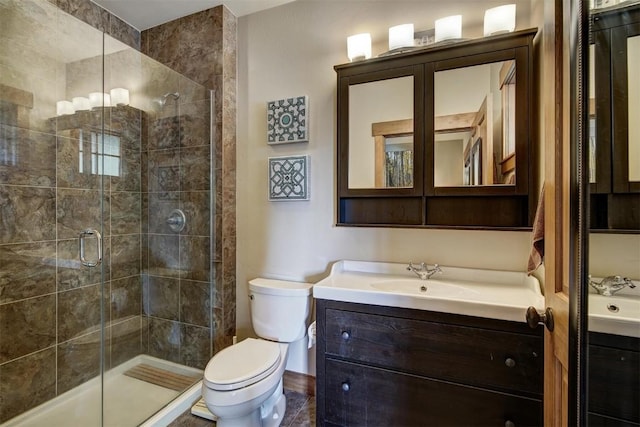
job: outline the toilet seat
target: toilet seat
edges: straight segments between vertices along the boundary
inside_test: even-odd
[[[213,390],[226,391],[239,389],[253,384],[265,378],[275,371],[280,363],[281,355],[280,347],[278,343],[260,339],[248,338],[243,341],[227,348],[216,354],[206,367],[204,375],[204,382],[208,388]]]

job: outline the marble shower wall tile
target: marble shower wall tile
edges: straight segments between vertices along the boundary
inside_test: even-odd
[[[197,147],[185,147],[180,150],[180,189],[183,191],[201,191],[210,189],[210,161],[209,154],[210,146],[199,146]]]
[[[110,238],[103,238],[103,260],[99,267],[87,267],[81,264],[78,255],[78,239],[61,240],[57,242],[57,248],[58,252],[57,261],[57,273],[58,291],[64,291],[89,285],[99,284],[104,276],[105,281],[110,281],[111,249]],[[95,240],[87,238],[86,243],[86,255],[87,259],[94,260],[97,256],[94,244]]]
[[[47,295],[40,297],[27,299],[11,303],[0,305],[0,364],[54,345],[56,340],[55,322],[56,316],[56,295]],[[15,331],[20,331],[20,339],[15,339]]]
[[[180,207],[183,211],[187,220],[185,227],[180,234],[187,235],[210,236],[211,211],[210,206],[210,191],[194,191],[192,192],[182,192],[180,195]]]
[[[115,324],[110,328],[111,332],[109,349],[111,354],[110,361],[110,366],[115,367],[127,361],[140,354],[144,353],[141,340],[142,326],[143,325],[141,316],[132,316],[121,322]]]
[[[94,331],[98,330],[101,324],[100,305],[102,299],[100,285],[92,285],[63,292],[58,294],[58,342],[62,342],[83,336]],[[106,321],[108,323],[108,312]]]
[[[111,232],[113,235],[126,234],[139,234],[141,225],[141,194],[138,192],[111,192]]]
[[[181,280],[180,285],[180,318],[181,322],[206,327],[210,327],[211,311],[211,287],[209,282],[200,282],[185,280]]]
[[[210,259],[209,255],[210,249],[210,241],[209,237],[193,236],[180,236],[180,274],[181,278],[185,279],[201,281],[210,281]]]
[[[158,235],[150,234],[148,237],[148,273],[155,276],[174,277],[178,278],[180,274],[179,255],[179,236]]]
[[[38,242],[40,243],[5,245],[0,245],[0,304],[52,293],[56,292],[56,242]]]
[[[211,336],[211,332],[210,328],[194,326],[187,324],[182,324],[182,344],[180,350],[180,363],[189,366],[201,369],[205,369],[208,362],[212,358],[210,340]]]
[[[114,280],[110,281],[110,301],[111,319],[114,321],[126,318],[139,317],[141,312],[142,302],[142,284],[140,274],[122,279]]]
[[[180,321],[180,307],[179,303],[180,291],[180,284],[179,280],[165,277],[147,276],[143,286],[144,312],[147,316],[151,316],[168,320]]]
[[[111,237],[111,280],[126,277],[140,275],[140,234],[131,234],[133,235],[115,236]]]
[[[56,396],[56,351],[54,346],[44,350],[13,361],[0,366],[0,397],[0,423],[5,421],[27,410],[51,399]]]
[[[182,331],[181,324],[176,321],[170,321],[152,317],[148,319],[149,323],[148,331],[149,335],[149,355],[178,363],[180,363],[180,346],[182,342]]]
[[[49,187],[55,186],[55,166],[56,162],[55,145],[55,136],[10,126],[0,125],[0,184],[24,185],[28,186]]]
[[[71,340],[63,343],[57,346],[57,356],[58,394],[63,393],[99,375],[100,373],[100,353],[101,333],[98,331]]]
[[[56,239],[55,220],[56,216],[55,211],[56,202],[55,197],[55,190],[50,188],[19,187],[0,185],[0,244],[52,240]]]
[[[101,194],[100,190],[83,190],[60,188],[57,191],[57,232],[58,239],[78,238],[79,232],[88,228],[100,229],[100,224],[103,224],[105,237],[110,234],[110,207],[108,195]]]

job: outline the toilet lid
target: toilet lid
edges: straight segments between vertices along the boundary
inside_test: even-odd
[[[269,375],[277,368],[280,361],[280,347],[278,343],[259,339],[248,338],[243,341],[224,349],[214,356],[205,369],[204,380],[208,387],[215,390],[231,390],[247,386],[259,381]]]

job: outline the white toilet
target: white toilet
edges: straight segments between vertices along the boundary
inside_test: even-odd
[[[312,302],[311,289],[313,284],[257,278],[249,282],[250,296],[250,308],[253,327],[260,339],[248,338],[217,353],[207,364],[204,375],[202,391],[203,398],[209,410],[218,417],[217,427],[279,427],[285,412],[286,406],[282,380],[287,360],[289,343],[304,338],[310,319]]]

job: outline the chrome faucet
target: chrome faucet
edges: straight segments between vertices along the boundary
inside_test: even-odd
[[[407,267],[407,270],[411,271],[417,275],[421,280],[428,280],[432,276],[437,273],[442,273],[442,271],[438,264],[435,264],[433,268],[429,269],[427,265],[423,262],[416,266],[411,261]]]
[[[622,278],[619,276],[609,276],[602,279],[599,283],[592,280],[590,274],[588,277],[590,287],[591,286],[596,290],[598,294],[605,296],[611,296],[617,292],[628,286],[630,288],[634,288],[637,286],[628,278]]]

